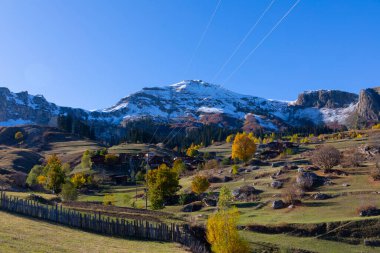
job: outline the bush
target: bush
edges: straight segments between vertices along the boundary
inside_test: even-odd
[[[184,174],[182,173],[186,170],[186,166],[184,162],[180,159],[176,159],[173,164],[173,170],[179,175]]]
[[[106,194],[103,198],[103,205],[110,206],[111,206],[115,205],[116,201],[115,196],[112,194]]]
[[[23,133],[19,131],[17,132],[16,132],[15,136],[15,140],[20,141],[24,138]]]
[[[62,187],[61,194],[63,201],[74,201],[76,200],[78,196],[78,192],[77,192],[76,188],[73,183],[69,182],[66,182]]]
[[[341,160],[341,155],[339,151],[335,147],[328,145],[324,146],[322,146],[313,152],[311,159],[313,164],[318,166],[324,169],[330,169],[335,166],[339,164]]]
[[[113,154],[106,154],[105,156],[105,160],[104,160],[106,164],[112,166],[118,163],[119,159],[119,157]]]
[[[233,165],[232,168],[232,174],[234,175],[238,174],[238,170],[239,166],[237,165]]]
[[[75,188],[79,188],[78,189],[83,187],[87,182],[87,178],[85,174],[80,172],[81,173],[75,173],[73,177],[72,177],[70,181],[72,182]]]
[[[374,129],[380,129],[380,123],[377,124],[373,126],[372,125],[372,129],[376,130]]]
[[[219,162],[216,160],[215,159],[207,161],[204,165],[204,169],[207,170],[212,170],[219,169],[220,165],[219,167]]]
[[[347,151],[343,159],[343,163],[342,161],[343,166],[348,167],[357,167],[361,166],[361,165],[364,160],[364,158],[362,154],[355,149],[351,149]]]
[[[281,195],[284,202],[289,205],[292,205],[300,203],[302,198],[303,192],[302,190],[293,185],[289,187],[283,189]]]
[[[225,158],[223,158],[221,162],[223,166],[224,165],[230,165],[231,164],[231,160],[227,157]]]
[[[199,195],[200,194],[204,192],[209,188],[210,184],[208,180],[205,176],[197,175],[193,178],[193,179],[191,187],[193,192]]]

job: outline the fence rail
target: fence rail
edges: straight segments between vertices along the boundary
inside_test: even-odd
[[[190,248],[193,253],[205,253],[209,252],[205,244],[200,241],[191,234],[183,227],[177,224],[155,223],[142,220],[129,220],[116,218],[112,218],[98,214],[91,214],[57,206],[42,205],[35,201],[22,199],[16,197],[8,196],[2,191],[0,194],[0,210],[23,215],[39,219],[56,223],[90,232],[98,233],[103,235],[114,236],[125,238],[132,238],[146,240],[177,242]]]

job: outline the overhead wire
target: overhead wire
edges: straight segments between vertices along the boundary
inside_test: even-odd
[[[248,38],[256,28],[266,14],[270,9],[276,0],[272,0],[269,4],[264,10],[256,21],[251,27],[250,29],[239,43],[227,60],[225,61],[221,67],[217,72],[211,81],[213,82],[222,72],[224,69],[235,55]]]
[[[186,75],[189,70],[191,66],[195,56],[201,45],[204,39],[205,38],[211,24],[220,6],[221,2],[221,0],[218,0],[217,4],[202,34],[200,38],[194,51],[193,52],[189,61],[186,68],[185,73]]]
[[[248,60],[256,51],[265,41],[277,28],[283,21],[292,11],[299,3],[302,0],[297,0],[290,8],[282,17],[271,29],[262,39],[250,52],[243,60],[234,70],[225,80],[224,82],[225,82],[229,81],[234,74],[236,74],[236,72],[240,70],[240,69]]]

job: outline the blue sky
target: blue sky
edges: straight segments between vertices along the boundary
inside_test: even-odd
[[[14,91],[28,90],[31,94],[43,94],[47,99],[60,105],[79,107],[90,109],[109,107],[121,98],[146,86],[161,86],[189,79],[201,79],[205,81],[212,81],[236,92],[280,100],[294,100],[299,92],[306,90],[323,89],[340,89],[357,92],[362,88],[380,85],[380,0],[302,0],[236,73],[230,79],[229,76],[295,2],[295,0],[276,0],[256,28],[218,77],[214,79],[215,75],[272,0],[222,0],[197,51],[195,50],[219,0],[116,0],[108,1],[90,0],[66,1],[52,0],[0,0],[0,86],[5,86]]]

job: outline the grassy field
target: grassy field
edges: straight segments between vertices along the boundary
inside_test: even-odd
[[[163,253],[188,252],[178,244],[131,240],[101,236],[48,223],[0,212],[0,250],[2,253],[29,252],[36,252],[40,253],[47,252],[62,252],[79,253],[89,252],[94,253],[99,252],[120,253],[118,252],[131,253],[159,252]]]
[[[252,250],[265,249],[267,246],[267,244],[276,246],[281,252],[294,252],[291,250],[298,249],[306,250],[321,253],[374,253],[379,252],[379,248],[365,246],[363,245],[354,245],[332,241],[322,240],[310,237],[299,237],[291,236],[284,234],[278,234],[274,235],[251,232],[244,231],[240,233],[250,244]]]

